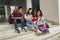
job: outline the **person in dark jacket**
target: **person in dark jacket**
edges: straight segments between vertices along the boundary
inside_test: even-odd
[[[13,19],[13,23],[15,27],[15,28],[18,32],[19,33],[21,32],[19,31],[16,19],[20,21],[19,22],[21,25],[21,30],[25,29],[23,30],[27,31],[24,27],[25,25],[24,20],[23,16],[24,18],[23,9],[22,7],[18,7],[18,9],[12,13],[12,17],[11,18]]]

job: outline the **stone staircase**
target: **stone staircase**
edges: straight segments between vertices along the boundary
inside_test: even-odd
[[[28,28],[26,27],[27,30],[28,30],[26,33],[25,31],[21,31],[21,33],[17,33],[15,32],[14,25],[13,24],[3,23],[3,24],[0,24],[0,40],[43,40],[52,35],[56,34],[56,33],[60,32],[60,27],[58,25],[53,25],[51,23],[48,23],[50,25],[50,29],[49,30],[50,30],[50,33],[49,34],[43,34],[43,35],[37,36],[37,35],[35,35],[35,33],[33,32],[28,30]],[[21,30],[19,26],[19,30]],[[58,31],[56,32],[56,31]],[[54,27],[53,26],[54,26]],[[47,35],[47,36],[46,35]],[[46,36],[46,37],[45,37]],[[44,37],[44,38],[43,37]]]
[[[14,25],[12,24],[6,24],[8,23],[0,25],[0,40],[4,40],[8,38],[15,37],[17,36],[26,34],[32,32],[30,31],[26,31],[28,32],[21,31],[21,33],[17,33],[14,28]],[[20,26],[19,29],[20,31]]]

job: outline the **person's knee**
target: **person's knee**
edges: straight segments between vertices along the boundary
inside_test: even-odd
[[[26,23],[27,26],[32,26],[28,23]]]
[[[13,20],[13,23],[17,23],[16,20]]]
[[[18,30],[18,26],[17,28],[14,29]]]

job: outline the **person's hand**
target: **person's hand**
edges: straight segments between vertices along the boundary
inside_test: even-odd
[[[20,19],[17,17],[15,17],[15,19]]]
[[[30,19],[27,20],[30,22],[32,22],[32,20]]]
[[[10,17],[13,19],[18,19],[18,17]]]
[[[22,19],[22,17],[19,17],[19,19]]]
[[[11,19],[14,19],[15,18],[12,14],[11,17]]]
[[[14,19],[22,19],[22,17],[17,17]]]

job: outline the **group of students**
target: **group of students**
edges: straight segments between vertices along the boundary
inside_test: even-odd
[[[12,19],[13,19],[13,24],[14,24],[15,30],[17,30],[18,33],[20,33],[20,31],[17,24],[17,21],[16,20],[19,20],[19,22],[21,24],[21,30],[25,30],[25,32],[27,32],[27,29],[25,29],[25,25],[31,29],[32,31],[37,32],[38,28],[40,31],[42,31],[41,29],[43,29],[43,30],[47,31],[47,28],[44,29],[44,28],[41,28],[41,27],[45,27],[44,25],[46,24],[44,22],[45,22],[45,18],[43,17],[42,11],[39,9],[36,11],[36,16],[35,17],[33,17],[33,11],[32,11],[32,8],[29,8],[28,11],[26,14],[23,13],[23,8],[22,7],[18,7],[18,9],[13,11],[12,15],[11,16]],[[37,26],[35,26],[36,24]],[[35,19],[35,20],[34,19]],[[34,20],[34,21],[33,21]],[[35,23],[34,22],[35,22]]]

